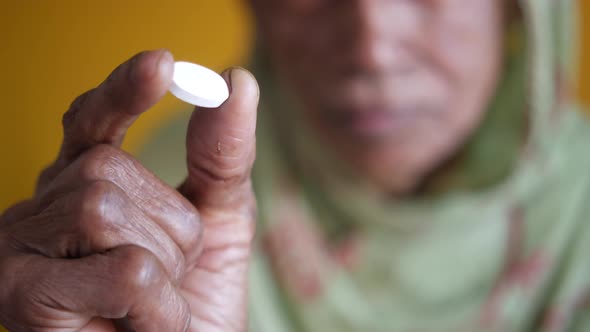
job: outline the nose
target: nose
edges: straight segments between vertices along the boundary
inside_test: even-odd
[[[353,62],[361,71],[370,72],[380,72],[385,70],[402,69],[405,65],[408,55],[407,46],[415,42],[419,38],[421,19],[420,1],[414,0],[348,0],[352,3],[350,15],[351,25],[350,54],[353,58]]]

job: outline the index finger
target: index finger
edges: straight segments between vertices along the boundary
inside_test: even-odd
[[[42,188],[74,160],[86,151],[98,144],[106,144],[118,147],[122,142],[127,130],[139,115],[148,109],[164,96],[171,83],[174,67],[174,61],[172,55],[166,49],[139,53],[116,68],[103,83],[81,95],[74,101],[63,117],[63,125],[64,137],[59,155],[55,163],[46,169],[38,180],[37,189]]]
[[[77,98],[63,117],[64,138],[59,157],[65,161],[70,162],[86,150],[98,144],[107,144],[115,146],[119,146],[122,142],[127,130],[139,115],[151,107],[164,96],[171,82],[173,73],[173,58],[169,51],[163,50],[156,50],[139,53],[115,69],[103,83]]]

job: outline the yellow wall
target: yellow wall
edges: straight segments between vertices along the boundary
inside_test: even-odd
[[[0,83],[1,108],[0,117],[0,212],[14,202],[31,194],[38,171],[55,157],[61,138],[60,117],[77,95],[96,85],[118,64],[139,50],[167,47],[179,59],[191,60],[220,70],[227,66],[244,62],[251,40],[251,25],[242,7],[243,0],[125,0],[82,1],[78,0],[30,0],[2,1],[0,8],[0,61],[2,72]],[[133,127],[126,141],[126,149],[133,150],[139,146],[145,134],[173,112],[184,109],[173,97],[167,96],[157,107],[144,115]]]
[[[78,0],[29,0],[11,1],[5,0],[0,7],[0,61],[2,72],[0,83],[1,110],[0,117],[0,212],[14,202],[30,195],[38,172],[55,157],[61,139],[60,118],[70,103],[77,95],[99,83],[111,69],[137,51],[154,48],[167,47],[179,58],[201,63],[219,70],[226,66],[243,62],[252,38],[250,21],[241,6],[244,0],[125,0],[82,1]],[[183,108],[174,98],[167,96],[157,107],[144,115],[132,129],[124,147],[132,151],[139,147],[146,134],[165,118]],[[590,56],[586,56],[583,66],[584,79],[582,93],[586,101],[590,103]],[[590,14],[586,14],[585,31],[585,54],[590,55]],[[582,13],[590,13],[590,0],[580,0]]]

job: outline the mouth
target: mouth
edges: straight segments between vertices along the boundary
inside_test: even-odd
[[[330,121],[335,129],[353,137],[357,139],[376,139],[400,135],[408,131],[415,126],[419,118],[417,113],[407,109],[397,109],[393,110],[379,107],[365,109],[347,109],[332,113],[330,117]]]

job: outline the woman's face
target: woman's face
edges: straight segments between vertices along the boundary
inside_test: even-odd
[[[427,174],[456,151],[478,125],[497,83],[502,59],[502,0],[252,0],[261,36],[277,71],[303,101],[308,117],[327,142],[358,170],[379,185],[398,192],[410,190]]]

